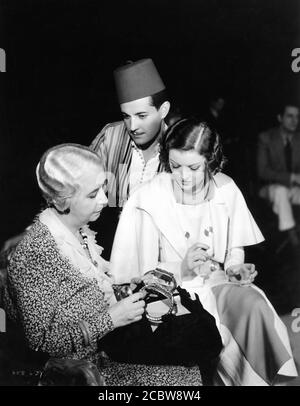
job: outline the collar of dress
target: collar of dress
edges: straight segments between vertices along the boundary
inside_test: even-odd
[[[186,239],[182,231],[177,218],[176,203],[172,187],[171,176],[169,173],[163,173],[156,176],[153,181],[149,183],[146,187],[142,187],[135,195],[135,207],[148,213],[159,230],[175,249],[180,257],[184,258],[187,247]],[[209,207],[209,212],[211,224],[214,230],[219,230],[219,232],[214,232],[213,236],[214,252],[215,252],[214,259],[219,262],[224,262],[227,240],[228,214],[226,207],[225,200],[220,188],[216,187],[214,197],[208,201]]]

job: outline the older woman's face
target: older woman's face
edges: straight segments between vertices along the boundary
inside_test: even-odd
[[[202,189],[204,182],[206,167],[206,158],[194,150],[184,151],[176,149],[171,149],[169,152],[169,164],[172,172],[172,176],[174,180],[184,194],[191,195],[197,192]]]
[[[80,227],[92,221],[95,221],[100,215],[103,208],[107,203],[107,198],[103,190],[106,179],[105,173],[102,167],[91,163],[87,165],[82,176],[78,179],[79,188],[71,199],[70,202],[70,215],[75,226]]]

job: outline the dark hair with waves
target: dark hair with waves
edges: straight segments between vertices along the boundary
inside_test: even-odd
[[[192,117],[190,118],[184,118],[178,121],[168,129],[161,140],[160,149],[160,160],[166,172],[171,172],[169,164],[169,152],[171,149],[175,149],[184,151],[195,150],[206,159],[209,172],[213,175],[222,170],[226,162],[223,152],[220,138],[217,132],[205,122],[196,118]]]

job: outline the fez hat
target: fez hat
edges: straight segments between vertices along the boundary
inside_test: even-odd
[[[165,89],[165,86],[152,60],[148,58],[132,62],[118,68],[114,72],[114,77],[118,100],[120,104],[150,96]]]

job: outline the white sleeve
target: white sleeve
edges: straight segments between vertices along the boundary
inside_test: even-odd
[[[245,256],[244,253],[244,248],[242,247],[236,247],[229,250],[226,256],[224,264],[224,269],[225,271],[231,266],[240,264],[244,263]]]
[[[159,251],[159,242],[157,229],[148,213],[135,207],[135,193],[129,199],[125,205],[121,215],[114,239],[110,262],[110,271],[116,282],[119,283],[129,282],[134,277],[139,277],[149,270],[155,269],[158,263]]]
[[[247,206],[245,199],[241,192],[235,183],[231,182],[228,186],[226,197],[229,212],[230,224],[228,236],[228,248],[231,249],[237,247],[243,247],[257,244],[265,240],[264,238]]]

